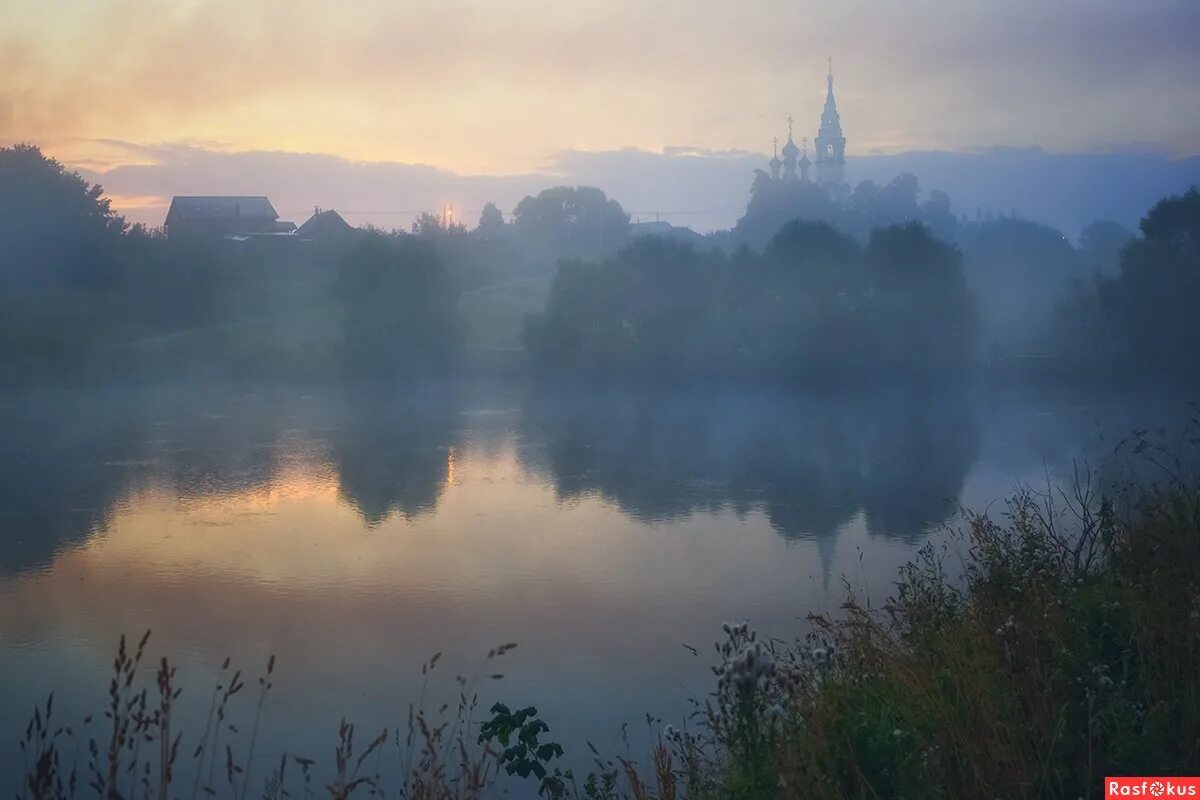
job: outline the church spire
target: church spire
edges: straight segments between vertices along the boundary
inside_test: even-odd
[[[783,163],[779,158],[778,151],[778,137],[774,137],[772,141],[773,145],[773,158],[769,163],[771,170],[773,180],[779,180],[780,174],[780,169]]]
[[[832,57],[828,58],[827,95],[821,117],[819,130],[815,141],[816,155],[817,178],[820,183],[831,186],[840,186],[844,184],[845,148],[845,138],[842,131],[833,86]]]

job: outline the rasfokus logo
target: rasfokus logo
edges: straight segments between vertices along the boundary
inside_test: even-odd
[[[1118,798],[1151,798],[1200,797],[1200,777],[1172,777],[1157,776],[1153,777],[1105,777],[1105,799]]]

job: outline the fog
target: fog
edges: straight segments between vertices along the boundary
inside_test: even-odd
[[[216,0],[165,8],[64,2],[71,20],[19,3],[0,52],[0,386],[0,728],[28,731],[22,749],[0,749],[0,783],[29,771],[33,795],[46,797],[68,740],[86,754],[91,783],[114,798],[125,777],[153,774],[139,743],[156,741],[161,797],[174,778],[169,732],[184,730],[175,782],[245,798],[289,764],[323,787],[374,753],[380,782],[414,779],[403,734],[424,729],[430,760],[473,749],[493,701],[536,705],[567,753],[533,742],[522,757],[574,768],[631,782],[639,766],[602,760],[674,742],[665,721],[714,737],[713,788],[741,768],[743,721],[775,749],[824,724],[790,693],[843,685],[828,724],[877,718],[891,778],[938,761],[941,746],[908,741],[982,712],[923,718],[910,688],[858,691],[875,674],[827,649],[867,640],[830,632],[878,613],[905,647],[871,651],[877,668],[926,669],[920,647],[955,648],[929,686],[962,669],[958,688],[1006,707],[1087,709],[1088,723],[1037,721],[1085,779],[1060,778],[1033,745],[1022,788],[1055,774],[1048,796],[1085,794],[1097,762],[1123,775],[1178,677],[1193,674],[1195,647],[1133,653],[1194,632],[1195,552],[1200,325],[1200,171],[1192,5],[1171,2],[1138,14],[1117,3],[954,7],[931,0],[895,10],[661,4],[658,17],[639,4],[375,9],[272,3],[245,9]],[[814,671],[772,672],[771,697],[708,668],[706,644],[725,631],[743,666],[778,647]],[[151,718],[123,644],[110,685],[113,648],[149,629],[162,707]],[[106,765],[79,725],[107,707],[113,731]],[[238,680],[274,658],[252,701],[223,717]],[[1061,630],[1032,637],[1039,662],[1027,672],[1010,644],[1053,616]],[[563,787],[499,778],[498,789],[565,800]],[[744,791],[690,795],[759,798],[784,785],[781,773]],[[415,701],[455,714],[455,728],[412,710]],[[1155,752],[1189,738],[1164,721]],[[54,693],[55,733],[47,702],[23,729],[31,700]],[[1076,676],[1052,692],[1028,676]],[[982,630],[953,640],[943,621]],[[736,714],[694,715],[709,700]],[[1103,554],[1080,567],[1082,541]],[[618,797],[590,788],[574,800]]]

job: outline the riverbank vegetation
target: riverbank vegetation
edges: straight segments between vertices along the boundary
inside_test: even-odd
[[[162,659],[151,681],[143,664],[148,642],[120,646],[106,710],[83,721],[61,721],[51,699],[34,711],[20,743],[28,766],[18,797],[144,796],[477,798],[496,795],[503,788],[554,798],[624,798],[1097,797],[1105,774],[1186,774],[1200,767],[1200,505],[1195,464],[1180,454],[1200,443],[1195,425],[1176,451],[1135,436],[1117,449],[1135,452],[1136,471],[1107,470],[1102,481],[1083,476],[1073,488],[1017,492],[1002,514],[965,515],[962,527],[932,541],[902,570],[891,598],[879,604],[849,590],[838,614],[810,617],[807,634],[792,641],[762,636],[746,623],[725,623],[712,660],[713,688],[688,719],[651,723],[651,744],[643,754],[563,753],[554,730],[570,721],[541,719],[535,707],[479,706],[479,680],[458,679],[459,700],[450,707],[398,709],[399,727],[360,735],[344,721],[328,754],[262,754],[257,734],[265,720],[282,712],[269,704],[271,684],[287,675],[271,661],[256,684],[226,663],[215,680],[207,722],[172,717],[179,692],[170,663]],[[503,644],[488,654],[480,680],[489,681],[496,662],[516,645]],[[436,655],[422,670],[437,669]]]

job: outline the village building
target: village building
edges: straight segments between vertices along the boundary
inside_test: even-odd
[[[359,230],[346,222],[342,216],[333,210],[323,210],[315,207],[313,215],[296,230],[296,236],[303,240],[323,242],[336,242],[343,241],[358,234]]]
[[[164,225],[168,237],[177,238],[190,237],[244,239],[249,237],[292,233],[296,229],[293,223],[279,220],[278,215],[267,197],[260,196],[175,196],[172,201]]]

